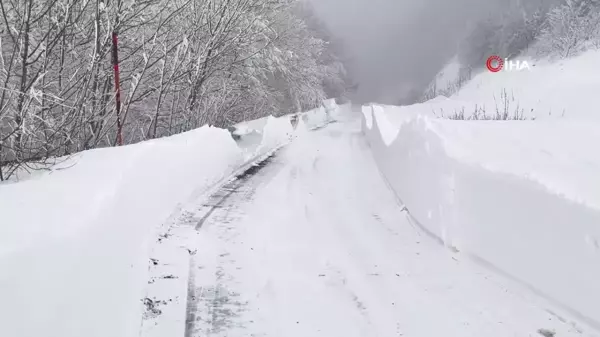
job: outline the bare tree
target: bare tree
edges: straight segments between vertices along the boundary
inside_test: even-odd
[[[600,39],[600,13],[599,6],[593,2],[589,2],[578,0],[566,0],[564,4],[558,6],[549,12],[547,25],[540,37],[541,47],[541,51],[547,53],[557,53],[562,57],[568,57],[573,55],[591,45],[597,46]]]
[[[115,145],[118,134],[122,132],[125,144],[185,131],[207,124],[225,126],[244,120],[316,107],[326,95],[325,83],[340,81],[344,68],[322,57],[327,43],[310,30],[298,14],[298,0],[23,0],[0,2],[0,149],[0,180],[8,179],[18,168],[34,168],[34,164],[82,150]],[[112,32],[118,32],[118,45],[120,76],[117,83],[122,89],[122,107],[117,113],[111,57]]]

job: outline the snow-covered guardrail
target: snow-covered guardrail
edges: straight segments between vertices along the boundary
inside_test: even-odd
[[[454,121],[415,116],[394,125],[387,117],[384,107],[366,105],[363,109],[363,129],[382,174],[409,212],[412,219],[429,235],[445,245],[527,286],[543,299],[571,316],[596,328],[600,328],[600,293],[597,288],[600,274],[600,155],[586,148],[600,142],[595,126],[577,122],[495,121]]]

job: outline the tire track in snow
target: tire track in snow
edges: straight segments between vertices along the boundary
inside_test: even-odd
[[[207,336],[216,335],[225,329],[235,324],[234,320],[243,311],[244,303],[239,301],[239,294],[229,291],[224,284],[225,278],[232,278],[226,272],[223,266],[227,264],[235,264],[233,260],[227,259],[228,253],[222,253],[217,256],[216,269],[211,278],[212,287],[197,287],[196,283],[198,270],[203,269],[191,259],[190,266],[186,311],[185,337]],[[233,219],[233,214],[239,202],[246,202],[251,199],[259,185],[244,189],[249,185],[249,181],[271,163],[277,152],[275,152],[264,159],[256,163],[227,183],[209,197],[198,213],[203,214],[195,224],[195,230],[200,231],[211,219],[221,225],[219,229],[219,240],[228,241],[232,239],[230,231],[231,227],[227,226]]]

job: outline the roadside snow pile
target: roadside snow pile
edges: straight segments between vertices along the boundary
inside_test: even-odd
[[[301,129],[310,129],[321,126],[331,121],[333,116],[340,111],[341,107],[337,105],[333,99],[329,99],[324,101],[321,107],[302,113],[282,116],[277,118],[270,116],[246,122],[240,123],[234,126],[234,134],[240,136],[240,141],[238,141],[238,145],[249,153],[259,152],[279,146],[281,142],[289,139],[293,134]],[[294,127],[291,120],[297,116],[299,123]]]
[[[421,104],[403,107],[363,106],[363,128],[383,175],[405,205],[416,223],[437,240],[526,285],[544,299],[562,308],[565,313],[600,330],[600,293],[596,292],[600,271],[600,153],[593,146],[600,143],[598,112],[591,108],[600,103],[590,91],[600,92],[600,80],[583,67],[599,61],[590,59],[590,55],[600,56],[596,51],[553,65],[538,65],[531,74],[517,73],[480,75],[477,82],[469,83],[464,90],[450,98],[440,98]],[[492,88],[502,88],[510,85],[510,90],[520,91],[522,102],[547,108],[558,102],[570,107],[565,117],[515,121],[469,121],[434,118],[431,112],[434,108],[448,111],[469,101],[473,105],[483,103],[493,92]],[[551,104],[540,104],[540,97],[547,97]],[[526,85],[519,81],[528,77]],[[578,72],[578,78],[570,72]],[[585,94],[577,98],[579,91]]]
[[[206,126],[196,130],[166,138],[118,148],[98,149],[79,153],[61,164],[61,168],[18,183],[0,184],[0,296],[4,304],[0,309],[0,336],[22,337],[38,335],[68,337],[138,336],[144,307],[144,289],[148,280],[149,246],[155,241],[158,228],[183,204],[201,196],[211,185],[228,176],[247,161],[269,152],[289,140],[292,132],[289,116],[278,118],[271,117],[264,120],[259,146],[251,151],[241,149],[228,131]],[[249,123],[249,128],[260,128],[261,121]]]
[[[384,108],[379,106],[372,106],[373,117],[377,119],[378,123],[378,127],[383,141],[386,146],[389,146],[396,138],[398,134],[398,129],[392,125],[388,119],[386,114]]]
[[[147,245],[152,238],[154,228],[167,218],[177,205],[199,188],[205,187],[229,172],[243,161],[240,150],[226,130],[204,127],[197,130],[167,138],[119,148],[93,150],[81,153],[64,165],[76,164],[68,169],[54,172],[38,179],[0,186],[0,204],[2,219],[0,230],[0,294],[5,304],[0,310],[0,336],[137,336],[142,312],[141,298],[148,264]]]
[[[322,106],[316,109],[314,109],[305,113],[300,117],[304,119],[304,123],[309,129],[321,126],[328,123],[332,120],[332,116],[337,113],[340,108],[335,102],[335,100],[331,99],[330,100],[326,100]]]
[[[291,137],[294,131],[288,115],[281,118],[277,118],[269,116],[266,124],[262,132],[262,140],[261,144],[258,149],[259,152],[263,152],[268,149],[272,149],[280,146]]]
[[[447,121],[435,120],[430,122],[430,127],[442,140],[445,150],[450,156],[468,164],[479,165],[492,172],[505,173],[527,178],[540,184],[549,192],[594,209],[600,210],[600,153],[590,149],[589,144],[600,144],[599,124],[573,120],[523,121],[519,122],[469,121]]]
[[[588,150],[589,144],[600,144],[600,136],[592,125],[573,122],[567,125],[551,122],[541,126],[531,122],[473,122],[438,120],[422,117],[403,125],[398,132],[398,137],[388,146],[384,140],[379,118],[375,116],[372,129],[364,128],[381,171],[416,221],[432,236],[452,248],[468,254],[519,281],[526,284],[546,299],[560,306],[572,315],[596,328],[600,327],[600,294],[596,291],[600,268],[600,153]]]

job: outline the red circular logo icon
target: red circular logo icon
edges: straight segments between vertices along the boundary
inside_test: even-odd
[[[487,59],[486,65],[489,71],[494,72],[498,72],[503,69],[504,62],[503,59],[498,56],[495,55],[491,56]]]

